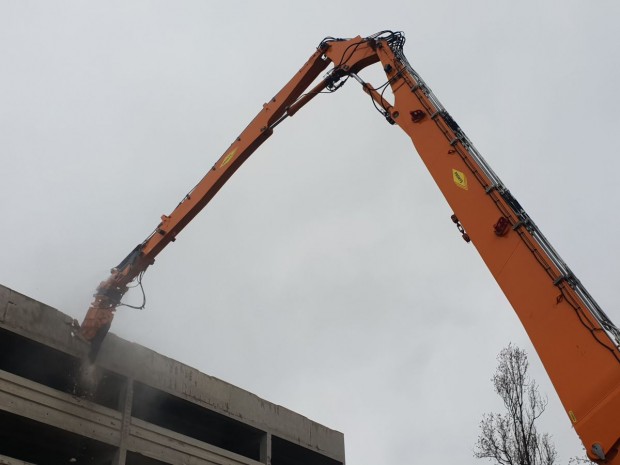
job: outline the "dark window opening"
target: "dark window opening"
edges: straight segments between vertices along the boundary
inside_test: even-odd
[[[255,460],[260,460],[260,443],[265,433],[248,425],[212,411],[193,403],[135,381],[132,416],[165,428]]]
[[[116,447],[32,420],[0,410],[0,454],[22,461],[39,464],[71,464],[110,465],[116,452]]]
[[[272,436],[272,454],[271,461],[272,465],[342,465],[342,462],[332,459],[312,450],[303,447],[275,436]]]
[[[0,369],[49,387],[73,395],[86,398],[103,406],[119,410],[120,395],[124,382],[124,377],[94,366],[87,377],[81,369],[82,361],[75,357],[7,330],[0,328]]]
[[[169,465],[169,463],[147,457],[138,453],[128,451],[126,455],[126,462],[125,460],[126,465]]]

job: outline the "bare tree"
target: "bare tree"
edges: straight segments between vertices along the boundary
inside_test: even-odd
[[[500,465],[553,465],[557,458],[557,453],[549,435],[538,433],[535,423],[547,407],[547,400],[540,395],[537,384],[529,378],[528,371],[529,363],[525,351],[510,344],[498,354],[498,367],[492,379],[496,393],[502,398],[506,411],[502,414],[492,413],[484,415],[480,425],[480,433],[474,451],[475,458],[488,458]]]

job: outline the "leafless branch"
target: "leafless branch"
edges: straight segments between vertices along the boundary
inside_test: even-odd
[[[480,433],[474,451],[474,457],[490,459],[499,465],[554,465],[557,459],[557,452],[548,434],[540,434],[536,427],[536,421],[546,409],[547,399],[540,395],[537,384],[529,378],[528,372],[529,364],[525,351],[510,344],[498,354],[498,367],[492,379],[495,391],[502,399],[506,410],[505,414],[485,414],[480,424]]]

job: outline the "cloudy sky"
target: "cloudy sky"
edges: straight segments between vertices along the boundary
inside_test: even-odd
[[[615,292],[619,281],[618,144],[620,61],[620,5],[617,1],[461,0],[373,2],[127,1],[88,2],[0,1],[0,219],[0,282],[82,320],[96,284],[179,203],[259,110],[304,63],[324,36],[366,36],[386,28],[406,32],[404,53],[612,319],[620,321]],[[553,435],[563,464],[580,451],[579,442],[521,326],[473,247],[464,243],[450,219],[451,212],[403,132],[385,122],[356,83],[350,82],[336,94],[322,96],[282,125],[146,273],[147,309],[119,311],[111,331],[344,432],[349,465],[440,462],[474,464],[472,454],[482,413],[501,408],[490,381],[500,349],[512,341],[531,353],[532,372],[550,401],[540,427]],[[366,75],[382,85],[378,71]],[[136,292],[126,299],[139,303]]]

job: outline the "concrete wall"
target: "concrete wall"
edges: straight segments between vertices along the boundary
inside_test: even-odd
[[[89,346],[76,336],[77,322],[59,311],[0,285],[0,463],[45,463],[158,464],[162,463],[193,464],[339,465],[344,463],[344,439],[342,434],[218,379],[207,375],[144,347],[109,334],[104,342],[95,367],[83,368]]]

